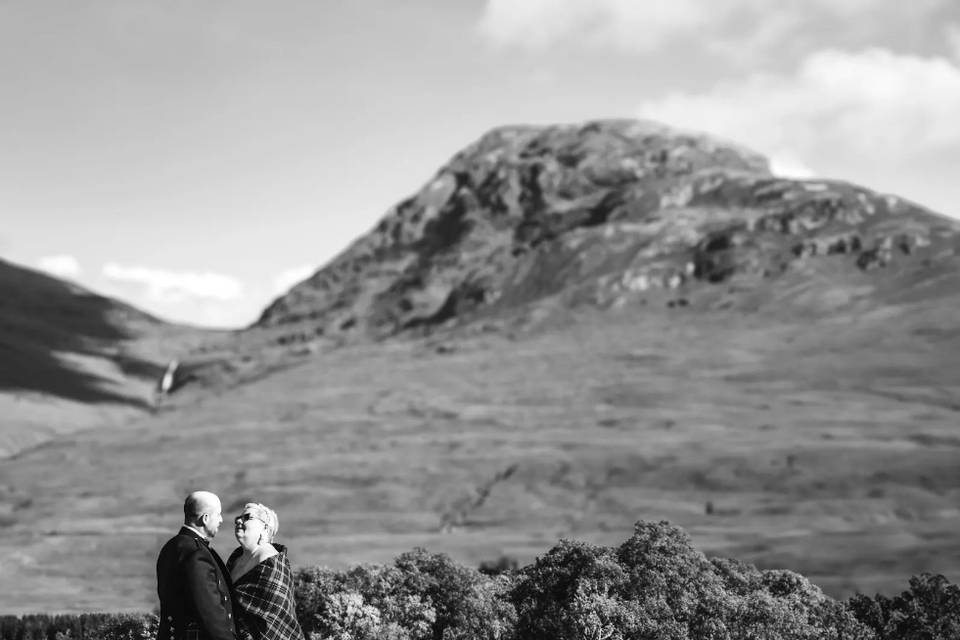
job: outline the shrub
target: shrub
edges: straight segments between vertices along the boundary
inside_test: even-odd
[[[456,564],[447,556],[418,549],[401,555],[392,566],[368,565],[341,572],[319,569],[298,572],[296,597],[298,614],[306,634],[326,638],[392,638],[406,640],[449,640],[459,638],[498,640],[509,637],[513,628],[513,611],[503,598],[509,584],[509,578],[492,579],[474,570]]]
[[[79,615],[26,615],[21,617],[11,616],[0,617],[0,640],[154,640],[157,634],[158,620],[154,614],[116,614],[92,613]]]
[[[628,575],[628,581],[623,595],[647,613],[649,620],[643,634],[655,634],[665,639],[707,638],[727,638],[726,629],[733,601],[712,563],[700,552],[695,549],[686,533],[666,522],[652,523],[638,522],[633,535],[616,550],[618,559]]]
[[[479,564],[478,569],[483,575],[494,576],[506,573],[512,573],[518,571],[519,564],[515,558],[503,555],[494,560],[483,561]]]
[[[952,584],[942,575],[925,573],[910,579],[908,589],[892,599],[878,594],[873,599],[860,593],[849,600],[848,609],[860,622],[874,631],[878,640],[954,640],[960,637],[960,587]]]
[[[519,572],[518,581],[511,593],[511,599],[516,609],[516,637],[528,640],[565,640],[582,639],[599,640],[622,637],[621,630],[630,624],[632,611],[619,601],[618,592],[626,578],[611,549],[563,539],[559,544],[532,565],[524,568]]]
[[[665,523],[637,523],[634,535],[616,550],[565,540],[533,565],[522,570],[512,598],[517,609],[517,638],[537,640],[585,638],[595,640],[643,639],[674,640],[810,640],[816,639],[871,640],[874,632],[857,620],[843,605],[829,598],[803,577],[788,571],[761,571],[750,565],[726,560],[710,560],[694,549],[686,533]]]
[[[133,614],[84,614],[81,619],[82,640],[155,640],[158,630],[158,619],[155,615]],[[73,640],[80,640],[75,636]]]

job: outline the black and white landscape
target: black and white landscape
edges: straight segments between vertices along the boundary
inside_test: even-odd
[[[325,266],[270,304],[255,324],[237,332],[194,329],[164,322],[123,303],[11,264],[2,264],[4,462],[0,474],[4,605],[15,610],[149,610],[154,600],[152,564],[185,493],[196,487],[216,487],[229,514],[254,497],[276,507],[298,564],[342,567],[390,560],[418,545],[473,566],[505,556],[526,564],[564,538],[619,545],[637,522],[666,520],[685,529],[703,552],[801,573],[835,597],[902,590],[910,577],[925,570],[955,576],[960,569],[956,423],[960,404],[957,314],[960,291],[960,224],[910,201],[842,181],[776,178],[762,156],[730,143],[645,121],[619,120],[545,126],[504,126],[486,133],[437,170],[435,176]],[[171,360],[179,359],[177,389],[160,397],[155,385]],[[229,553],[229,539],[214,544]]]

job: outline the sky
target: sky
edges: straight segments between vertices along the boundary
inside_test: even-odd
[[[467,0],[0,0],[0,258],[71,280],[95,291],[122,299],[164,319],[203,326],[240,327],[254,321],[269,301],[322,266],[376,223],[390,207],[420,189],[456,152],[500,125],[574,123],[603,118],[643,118],[719,136],[764,153],[782,176],[838,178],[903,196],[953,218],[960,215],[960,3],[952,0]]]

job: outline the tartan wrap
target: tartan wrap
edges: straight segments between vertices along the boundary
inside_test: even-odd
[[[239,637],[245,640],[305,640],[295,612],[293,574],[284,545],[274,544],[278,554],[261,562],[238,579],[233,586],[233,600],[236,611],[236,618]],[[239,548],[228,559],[228,566],[232,567],[243,551]]]

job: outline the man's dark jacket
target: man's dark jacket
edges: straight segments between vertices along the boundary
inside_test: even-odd
[[[220,557],[200,535],[184,526],[178,534],[168,541],[160,552],[157,563],[158,594],[160,601],[160,624],[158,640],[235,640],[236,636],[230,591],[231,587],[229,575]]]

